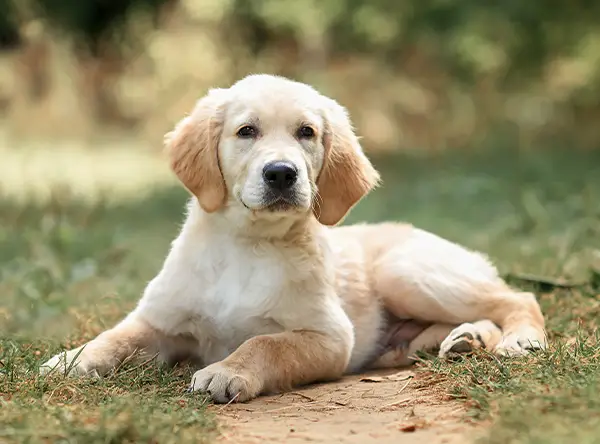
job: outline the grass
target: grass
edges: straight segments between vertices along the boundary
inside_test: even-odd
[[[0,442],[123,442],[203,442],[214,434],[216,425],[205,409],[206,399],[184,395],[192,373],[187,367],[173,370],[150,364],[127,367],[98,381],[74,381],[60,377],[46,379],[36,375],[39,364],[63,347],[73,347],[89,339],[118,320],[135,303],[145,283],[159,267],[170,238],[176,231],[184,193],[174,190],[161,195],[155,193],[152,199],[123,206],[104,202],[88,203],[63,200],[57,195],[44,204],[16,205],[6,201],[1,203],[2,225],[0,331]]]
[[[129,366],[98,381],[74,381],[58,376],[48,379],[37,376],[37,366],[59,349],[79,345],[119,320],[135,303],[147,281],[157,272],[181,221],[186,192],[166,179],[160,165],[130,163],[121,180],[107,181],[105,190],[89,198],[76,187],[82,175],[61,174],[56,184],[49,179],[42,200],[2,181],[2,169],[11,169],[11,156],[4,152],[0,183],[4,192],[0,207],[0,442],[208,442],[219,430],[203,398],[183,394],[192,372],[187,368],[166,369],[152,364]],[[466,401],[472,419],[490,421],[489,433],[481,442],[500,443],[600,442],[600,351],[596,332],[600,317],[600,152],[579,152],[572,150],[546,150],[541,155],[497,148],[475,153],[375,159],[384,176],[384,187],[363,201],[346,222],[402,219],[489,254],[516,284],[536,289],[548,321],[551,349],[522,360],[499,360],[481,353],[451,364],[430,359],[421,365],[426,380],[448,384],[451,395]],[[522,281],[524,273],[552,278],[572,286],[568,288],[552,283]],[[92,163],[96,169],[111,168],[109,159]],[[50,159],[39,168],[52,168]],[[131,191],[133,181],[140,192]]]

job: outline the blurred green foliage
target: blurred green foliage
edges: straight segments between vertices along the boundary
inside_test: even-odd
[[[34,12],[52,25],[71,34],[84,44],[95,55],[101,54],[100,46],[108,39],[109,43],[114,37],[125,37],[122,31],[127,31],[126,27],[129,16],[138,13],[149,13],[154,15],[162,5],[169,0],[96,0],[92,1],[70,0],[31,0]]]
[[[424,54],[444,68],[445,74],[453,76],[456,80],[469,84],[486,75],[492,76],[508,87],[544,76],[550,62],[562,58],[584,58],[590,66],[580,67],[586,78],[578,92],[584,100],[600,79],[600,3],[592,0],[565,2],[553,0],[542,2],[514,0],[490,1],[465,0],[458,2],[443,0],[425,0],[417,2],[400,2],[393,0],[333,0],[325,2],[314,0],[232,0],[228,11],[237,28],[245,32],[244,38],[258,52],[265,50],[280,39],[300,40],[315,38],[321,42],[328,42],[330,54],[365,54],[378,56],[389,66],[402,68],[416,51]]]
[[[14,6],[13,0],[0,0],[0,48],[10,48],[18,44],[20,39],[15,5]]]
[[[86,49],[91,51],[92,55],[100,55],[99,47],[106,43],[126,43],[128,19],[138,13],[149,13],[154,16],[162,5],[171,0],[88,0],[84,1],[76,0],[0,0],[0,46],[10,46],[15,37],[2,37],[6,36],[18,36],[20,32],[20,27],[29,20],[40,19],[59,32],[64,32],[77,39]],[[120,42],[114,39],[120,37]]]
[[[324,2],[313,0],[222,0],[224,21],[231,23],[242,33],[246,42],[258,53],[281,39],[298,40],[316,38],[329,42],[329,51],[336,53],[363,53],[379,55],[392,65],[404,59],[403,55],[416,44],[428,46],[463,80],[469,82],[476,76],[502,68],[502,75],[509,82],[516,76],[538,74],[550,59],[561,55],[572,56],[585,50],[599,38],[600,4],[594,0],[529,2],[519,0],[487,1],[465,0],[458,2],[443,0],[426,0],[418,2],[398,2],[394,0],[331,0]],[[116,31],[125,38],[127,18],[141,12],[155,15],[162,7],[182,0],[0,0],[0,43],[14,41],[21,22],[36,16],[52,26],[80,38],[93,47]],[[189,3],[209,3],[202,0],[188,0]]]
[[[161,121],[151,113],[180,100],[188,91],[234,80],[249,72],[266,71],[292,77],[314,84],[355,110],[359,102],[365,115],[356,117],[369,145],[396,149],[399,145],[439,147],[470,145],[494,131],[506,132],[507,128],[532,140],[544,133],[540,146],[559,137],[566,140],[576,133],[579,146],[597,147],[600,133],[597,123],[600,113],[600,2],[581,0],[574,2],[505,0],[475,1],[425,0],[413,3],[389,0],[165,0],[0,0],[0,47],[14,47],[22,38],[28,23],[43,24],[43,36],[69,35],[75,53],[113,60],[108,67],[91,69],[99,78],[83,70],[82,77],[94,80],[98,89],[110,90],[127,70],[128,63],[146,57],[128,72],[130,82],[109,93],[95,93],[101,103],[120,102],[104,114],[119,115],[118,107],[131,110],[125,122]],[[132,96],[145,98],[134,103],[121,104]],[[184,106],[172,110],[172,115],[180,115]],[[152,94],[149,85],[162,85]],[[132,92],[136,85],[145,84],[139,92]],[[174,98],[149,100],[160,95]]]
[[[600,18],[600,3],[586,0],[571,3],[554,1],[540,2],[526,2],[515,0],[481,2],[474,0],[455,2],[444,0],[428,0],[417,2],[398,2],[394,0],[335,0],[324,2],[313,0],[262,0],[256,1],[234,0],[229,10],[239,26],[246,29],[250,40],[258,50],[268,47],[275,39],[289,37],[296,38],[311,34],[326,36],[331,43],[333,52],[378,54],[392,64],[415,44],[423,43],[438,53],[466,81],[472,80],[473,76],[493,70],[503,64],[508,74],[523,70],[538,71],[550,57],[563,54],[569,55],[577,51],[590,35],[596,33]]]

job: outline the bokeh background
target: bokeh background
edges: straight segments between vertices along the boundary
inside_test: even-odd
[[[1,0],[0,5],[0,110],[5,134],[21,141],[24,137],[95,138],[102,134],[124,131],[155,147],[161,136],[209,86],[229,84],[251,71],[284,74],[313,84],[348,105],[369,150],[441,150],[469,147],[477,149],[484,140],[501,135],[525,147],[567,143],[589,148],[596,147],[600,133],[598,126],[600,83],[600,4],[591,0],[574,2],[464,1],[427,0],[416,2],[399,2],[392,0],[256,0]]]
[[[108,377],[102,382],[51,382],[36,376],[39,364],[59,350],[80,345],[111,326],[132,309],[148,281],[157,273],[182,221],[186,193],[171,174],[162,153],[162,138],[210,87],[225,86],[252,72],[282,74],[311,84],[348,107],[366,151],[383,175],[383,186],[357,205],[346,221],[404,220],[490,255],[510,283],[535,291],[545,314],[552,351],[522,364],[469,358],[462,367],[432,364],[440,373],[457,372],[443,383],[471,406],[473,418],[497,414],[491,442],[596,442],[600,432],[598,326],[600,311],[600,1],[467,0],[0,0],[0,403],[0,442],[195,442],[213,427],[196,402],[180,396],[191,376],[189,369],[168,370],[150,363]]]

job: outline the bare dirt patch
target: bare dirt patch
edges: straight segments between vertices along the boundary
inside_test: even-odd
[[[218,441],[244,444],[270,442],[354,443],[359,444],[374,442],[381,444],[402,442],[407,444],[416,443],[469,443],[478,430],[464,418],[464,409],[460,403],[449,400],[437,389],[424,387],[411,371],[405,370],[400,372],[392,371],[350,376],[333,383],[314,385],[285,394],[258,398],[250,403],[211,407],[217,415],[221,424],[221,434]]]

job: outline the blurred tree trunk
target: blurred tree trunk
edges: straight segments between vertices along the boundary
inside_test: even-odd
[[[32,22],[25,27],[23,40],[20,48],[16,53],[16,73],[18,78],[24,87],[24,91],[26,98],[29,102],[36,102],[45,98],[49,91],[50,85],[49,59],[51,54],[51,50],[44,32],[43,26],[38,22]]]
[[[122,114],[112,88],[124,71],[126,61],[118,54],[109,49],[100,51],[97,56],[91,56],[86,53],[78,53],[76,58],[78,63],[79,87],[83,99],[91,109],[94,120],[101,124],[121,126],[126,126],[130,123],[128,118]]]

